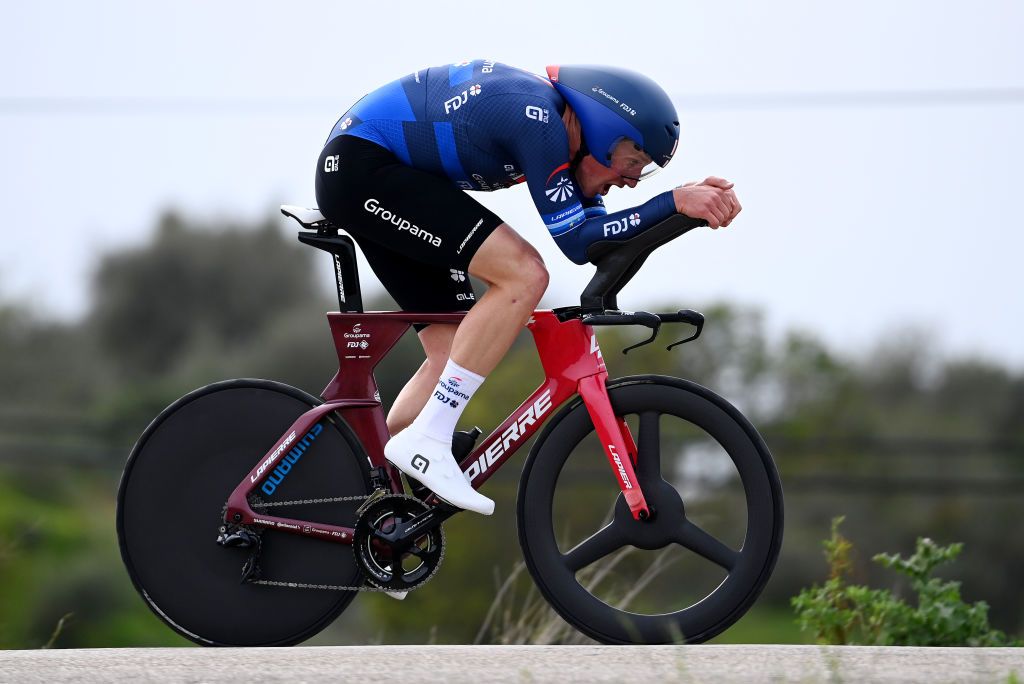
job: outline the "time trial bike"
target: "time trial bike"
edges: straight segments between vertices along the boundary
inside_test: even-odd
[[[389,436],[373,370],[413,323],[459,323],[466,313],[363,312],[353,241],[316,210],[285,206],[281,210],[302,225],[298,240],[332,254],[340,309],[327,315],[340,367],[319,398],[278,382],[248,378],[218,382],[184,395],[159,414],[141,436],[127,460],[118,491],[117,530],[122,557],[134,586],[157,616],[178,633],[202,645],[269,646],[305,641],[334,620],[360,591],[378,591],[399,598],[420,587],[439,570],[446,549],[442,523],[459,512],[389,464],[382,453]],[[653,342],[663,323],[690,323],[695,331],[669,348],[698,338],[705,318],[691,309],[665,313],[619,311],[615,299],[653,250],[704,222],[677,215],[631,239],[595,243],[587,254],[597,268],[578,305],[534,312],[528,323],[546,377],[539,387],[477,446],[480,430],[455,433],[452,449],[468,480],[478,489],[529,439],[537,434],[521,475],[517,505],[518,540],[529,572],[544,598],[571,625],[601,643],[701,643],[724,631],[749,609],[769,579],[780,550],[783,526],[782,486],[769,449],[750,422],[727,401],[700,385],[673,376],[639,375],[610,379],[594,329],[598,326],[645,325]]]

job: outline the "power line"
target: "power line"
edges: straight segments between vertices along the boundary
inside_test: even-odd
[[[270,96],[235,97],[203,96],[168,97],[132,96],[0,96],[0,115],[118,115],[141,116],[170,114],[187,115],[281,115],[314,114],[321,110],[343,111],[350,103],[337,97],[292,97]],[[879,108],[896,107],[1000,106],[1024,104],[1024,88],[982,88],[974,89],[893,90],[877,91],[677,94],[675,100],[685,110],[819,109]]]

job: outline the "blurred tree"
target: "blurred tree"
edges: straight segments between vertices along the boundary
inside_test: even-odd
[[[169,212],[161,219],[153,242],[139,249],[111,254],[102,259],[96,273],[94,285],[94,306],[90,317],[102,348],[117,369],[130,378],[165,375],[200,347],[236,350],[255,344],[292,310],[309,300],[321,304],[323,295],[313,279],[311,251],[285,239],[275,224],[269,220],[253,228],[234,226],[219,228],[186,224],[178,215]]]

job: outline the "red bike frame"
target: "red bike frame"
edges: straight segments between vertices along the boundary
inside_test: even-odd
[[[460,323],[466,313],[354,312],[327,314],[339,360],[339,370],[322,394],[325,402],[300,416],[233,491],[228,501],[227,520],[237,524],[255,525],[351,545],[352,528],[254,513],[246,497],[258,489],[287,453],[298,445],[309,446],[310,433],[324,416],[336,411],[353,430],[369,456],[372,467],[384,467],[393,494],[404,492],[399,471],[384,459],[384,446],[390,437],[373,371],[413,323]],[[594,331],[577,318],[561,321],[552,310],[535,311],[527,325],[534,338],[546,377],[545,382],[459,464],[475,489],[479,487],[538,430],[555,409],[576,394],[580,395],[593,421],[612,470],[635,519],[648,516],[647,505],[633,470],[638,455],[635,443],[625,422],[613,414],[605,384],[608,374]]]

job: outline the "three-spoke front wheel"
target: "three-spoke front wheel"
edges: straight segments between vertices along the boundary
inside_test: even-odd
[[[722,398],[694,383],[670,377],[642,376],[609,381],[608,392],[614,410],[627,426],[637,445],[636,475],[653,516],[645,521],[634,520],[611,472],[585,406],[577,399],[553,418],[531,451],[520,485],[518,505],[519,537],[528,569],[544,597],[563,618],[585,634],[603,643],[701,643],[724,631],[747,611],[768,581],[781,547],[783,523],[782,492],[777,470],[766,445],[746,418]]]

